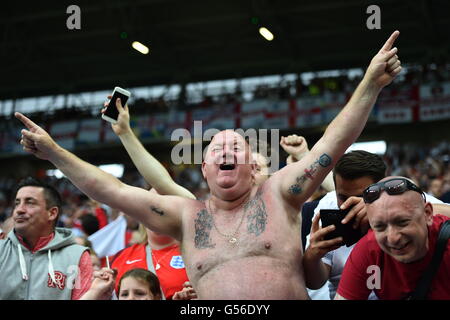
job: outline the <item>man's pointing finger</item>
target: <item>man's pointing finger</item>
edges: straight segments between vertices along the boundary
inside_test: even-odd
[[[31,120],[22,114],[18,112],[15,112],[15,117],[23,123],[28,129],[36,128],[39,126],[36,124]]]
[[[392,47],[395,41],[398,37],[400,33],[397,29],[396,31],[393,32],[389,38],[385,43],[382,48],[382,50],[388,51],[391,50]]]

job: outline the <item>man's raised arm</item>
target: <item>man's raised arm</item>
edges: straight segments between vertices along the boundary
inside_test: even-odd
[[[41,159],[48,160],[64,173],[80,190],[93,199],[120,210],[138,220],[151,230],[171,236],[181,241],[181,213],[180,208],[186,207],[183,202],[188,200],[173,196],[161,196],[143,189],[126,185],[116,178],[100,169],[82,160],[60,146],[52,139],[48,133],[22,114],[16,111],[15,116],[28,128],[21,131],[22,137],[20,142],[23,146],[24,150]]]
[[[287,166],[278,172],[273,177],[276,188],[287,201],[295,207],[307,200],[331,170],[336,162],[350,145],[358,138],[366,123],[372,108],[382,88],[391,83],[401,70],[400,62],[396,54],[398,50],[393,45],[400,32],[395,31],[371,61],[362,80],[349,101],[343,109],[327,128],[323,136],[306,156],[300,161]]]
[[[176,195],[187,198],[195,199],[195,196],[189,191],[175,182],[162,164],[147,151],[133,132],[130,126],[129,120],[130,118],[128,106],[123,107],[119,98],[116,102],[116,107],[119,113],[118,119],[116,124],[112,124],[112,128],[115,134],[118,136],[126,150],[139,172],[150,185],[161,195]]]

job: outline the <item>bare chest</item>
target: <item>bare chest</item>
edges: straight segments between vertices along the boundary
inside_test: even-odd
[[[184,231],[183,246],[183,256],[190,279],[194,282],[213,270],[227,265],[231,266],[233,261],[249,261],[245,258],[262,257],[284,262],[287,264],[296,263],[301,257],[300,227],[296,220],[292,220],[279,204],[257,192],[255,197],[239,210],[233,213],[233,216],[217,216],[205,207],[200,209],[193,215]],[[245,272],[245,270],[227,270],[227,272]]]

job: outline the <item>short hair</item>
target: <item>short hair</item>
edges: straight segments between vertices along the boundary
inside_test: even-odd
[[[120,294],[120,290],[123,279],[128,278],[126,277],[131,277],[145,282],[153,296],[161,298],[162,296],[159,279],[157,277],[154,273],[148,270],[141,268],[136,268],[129,270],[125,273],[124,273],[119,282],[118,289],[118,290]]]
[[[55,227],[62,210],[62,199],[59,193],[56,188],[40,180],[36,179],[32,177],[27,177],[20,181],[18,184],[14,194],[16,196],[18,191],[22,188],[28,186],[39,187],[43,188],[44,192],[44,198],[46,202],[46,209],[49,209],[53,207],[58,207],[58,216],[55,220]]]
[[[333,173],[334,182],[336,179],[336,174],[347,180],[352,180],[364,177],[368,177],[372,178],[374,182],[377,182],[386,176],[386,165],[380,156],[363,150],[356,150],[345,154],[337,161]]]

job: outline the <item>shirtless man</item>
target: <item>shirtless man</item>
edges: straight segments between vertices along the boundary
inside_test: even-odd
[[[202,167],[202,171],[211,192],[210,198],[205,202],[173,196],[163,196],[124,184],[117,179],[60,147],[44,130],[20,113],[15,115],[29,130],[22,130],[21,143],[25,150],[42,159],[49,160],[58,168],[81,190],[92,198],[124,212],[138,220],[151,230],[172,236],[181,242],[183,257],[189,278],[200,299],[307,299],[301,260],[302,254],[299,227],[298,209],[308,198],[323,180],[338,159],[360,134],[381,89],[392,81],[402,69],[396,55],[397,49],[391,47],[400,33],[396,30],[372,60],[363,79],[347,105],[329,126],[323,136],[303,159],[280,170],[259,187],[254,184],[255,165],[251,158],[251,150],[243,137],[230,130],[222,131],[215,136],[208,148]]]

